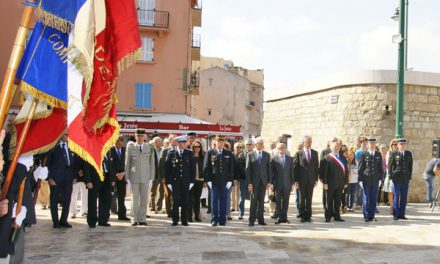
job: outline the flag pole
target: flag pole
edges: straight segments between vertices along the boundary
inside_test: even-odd
[[[9,190],[9,188],[11,184],[13,175],[17,165],[18,159],[20,155],[26,139],[29,129],[36,111],[37,105],[37,100],[34,98],[25,123],[23,130],[17,143],[16,149],[14,155],[7,173],[4,186],[1,194],[0,201],[2,201],[7,198],[6,197]]]
[[[0,128],[4,127],[4,124],[11,102],[16,90],[15,79],[16,73],[24,51],[28,32],[30,28],[30,23],[34,9],[38,5],[37,0],[25,0],[24,3],[25,6],[23,11],[16,36],[6,72],[3,81],[0,94]]]

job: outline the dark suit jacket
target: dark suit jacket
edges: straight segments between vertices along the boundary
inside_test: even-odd
[[[260,181],[264,186],[271,182],[272,175],[272,171],[270,161],[270,155],[267,151],[262,151],[262,160],[260,165],[257,156],[257,151],[255,150],[247,154],[246,161],[246,179],[248,184],[252,184],[254,189],[258,188]]]
[[[359,161],[358,180],[364,184],[371,186],[377,186],[379,181],[383,181],[383,177],[382,156],[379,151],[375,151],[374,156],[370,154],[369,150],[362,153]]]
[[[85,173],[84,173],[86,169],[88,163],[82,159],[82,158],[77,155],[75,155],[75,160],[74,167],[75,165],[74,174],[74,179],[75,179],[79,182],[85,182]],[[79,175],[79,171],[81,170],[83,171],[83,175],[81,178]]]
[[[349,172],[347,168],[347,164],[345,160],[343,157],[339,158],[343,161],[342,162],[345,169],[345,174],[344,172],[338,163],[331,158],[330,158],[328,154],[325,158],[325,168],[323,169],[323,173],[324,173],[322,178],[323,184],[328,184],[329,191],[330,190],[334,190],[339,188],[343,188],[348,182]]]
[[[198,158],[194,157],[195,162],[198,169],[199,177],[200,179],[204,179],[204,167],[203,169],[204,163],[204,156],[199,156]]]
[[[271,159],[272,175],[272,182],[275,190],[290,190],[294,182],[294,169],[293,158],[289,156],[285,155],[285,161],[283,165],[281,157],[282,156],[276,155]]]
[[[306,155],[304,150],[300,150],[295,154],[294,163],[294,168],[295,182],[297,182],[301,185],[308,183],[314,183],[318,181],[319,173],[319,164],[318,155],[317,151],[311,149],[311,161],[309,165]]]
[[[329,153],[331,153],[331,149],[329,148],[327,148],[321,151],[319,166],[319,178],[322,182],[323,179],[325,166],[326,158]]]
[[[167,154],[167,156],[165,164],[165,168],[166,184],[173,184],[182,181],[186,184],[194,183],[195,179],[195,163],[192,151],[187,149],[183,149],[182,157],[179,156],[177,149],[170,149]]]
[[[246,152],[242,152],[235,158],[234,177],[235,180],[246,179],[246,171],[245,173],[246,165],[246,157],[247,153]]]
[[[223,149],[221,156],[216,149],[211,149],[205,154],[204,163],[204,171],[205,181],[207,182],[211,181],[213,185],[219,187],[224,186],[228,182],[232,182],[234,175],[234,157],[231,151]]]
[[[126,148],[124,147],[121,148],[121,154],[120,158],[116,150],[116,147],[112,147],[110,150],[110,166],[112,167],[112,171],[116,176],[116,172],[117,173],[125,172],[125,158]],[[125,181],[125,177],[124,179],[121,181]]]
[[[166,178],[166,174],[165,165],[168,153],[168,151],[172,148],[164,148],[166,149],[162,149],[160,158],[159,163],[159,177],[160,179],[164,179]]]
[[[70,162],[69,167],[67,161],[67,156],[66,151],[61,148],[60,144],[58,144],[49,152],[48,157],[47,165],[48,169],[48,179],[53,179],[56,183],[63,182],[69,182],[70,184],[73,182],[75,170],[74,161],[74,155],[69,149],[68,151]]]
[[[412,177],[413,163],[412,153],[409,151],[405,151],[403,156],[400,152],[396,151],[391,153],[388,164],[388,168],[391,180],[395,183],[400,184],[405,184],[409,182]]]
[[[101,186],[110,187],[112,182],[115,182],[115,178],[111,175],[115,175],[115,174],[111,165],[110,158],[110,152],[108,152],[106,156],[104,158],[102,162],[103,164],[104,179],[102,182],[101,179],[98,173],[92,165],[88,164],[85,168],[85,180],[86,184],[88,183],[92,183],[95,189],[95,186],[99,189]],[[104,166],[105,165],[107,169],[107,173],[105,173]]]

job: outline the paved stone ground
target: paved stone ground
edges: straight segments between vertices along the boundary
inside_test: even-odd
[[[384,205],[379,207],[378,222],[364,223],[360,212],[344,214],[345,223],[325,223],[318,195],[315,198],[313,223],[301,224],[295,217],[293,207],[289,208],[291,224],[275,225],[273,220],[266,216],[267,226],[247,227],[247,219],[237,220],[237,214],[233,213],[234,219],[224,227],[211,227],[206,209],[202,209],[204,214],[202,223],[190,223],[190,227],[171,227],[169,219],[163,214],[153,214],[148,221],[149,227],[130,227],[129,223],[117,221],[115,215],[111,216],[111,227],[100,227],[89,229],[84,218],[70,219],[73,229],[52,229],[49,211],[37,210],[38,224],[29,229],[26,234],[26,263],[256,263],[400,263],[440,263],[440,209],[432,213],[425,204],[412,204],[408,205],[407,221],[393,221]]]

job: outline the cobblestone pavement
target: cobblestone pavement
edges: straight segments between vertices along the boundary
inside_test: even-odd
[[[211,227],[206,209],[202,209],[204,218],[202,223],[190,223],[189,227],[180,226],[170,227],[171,220],[164,214],[151,214],[147,227],[131,227],[129,223],[118,221],[115,215],[111,215],[111,227],[100,227],[89,229],[84,218],[69,219],[73,229],[52,229],[49,210],[40,210],[37,205],[38,224],[27,230],[26,237],[26,263],[345,263],[440,263],[439,255],[440,243],[440,209],[432,213],[425,204],[409,204],[407,215],[409,220],[393,221],[386,206],[379,206],[378,222],[364,223],[360,211],[343,215],[345,223],[325,223],[319,197],[315,196],[313,223],[300,223],[296,217],[294,209],[292,205],[289,214],[291,224],[274,225],[275,220],[266,216],[267,226],[248,227],[247,218],[237,221],[237,213],[232,213],[234,219],[224,227]],[[291,206],[294,200],[292,195]]]

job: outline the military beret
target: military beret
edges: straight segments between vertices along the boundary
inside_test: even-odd
[[[188,132],[187,135],[187,137],[194,137],[194,138],[198,135],[194,132]]]
[[[145,135],[146,134],[145,129],[137,129],[136,131],[136,135]]]
[[[216,141],[225,141],[225,137],[221,135],[217,135],[215,138]]]
[[[397,140],[399,144],[406,144],[407,142],[408,141],[404,138],[400,138]]]
[[[176,141],[182,143],[182,142],[186,142],[187,140],[187,136],[184,135],[176,137]]]

